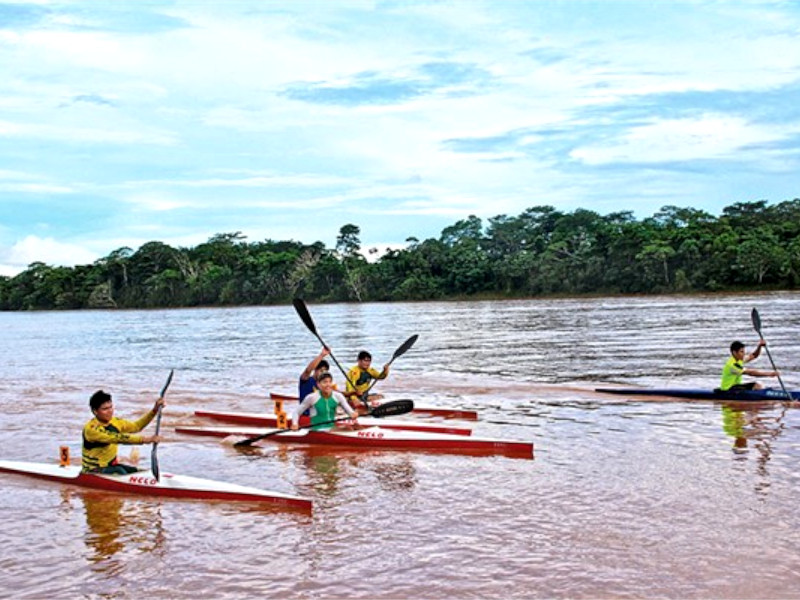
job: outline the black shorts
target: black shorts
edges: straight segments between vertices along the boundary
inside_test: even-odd
[[[756,382],[751,382],[744,384],[740,384],[734,385],[729,388],[725,391],[731,392],[744,391],[749,391],[754,389]]]

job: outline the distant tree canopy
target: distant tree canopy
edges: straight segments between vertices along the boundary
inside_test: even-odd
[[[800,198],[769,206],[764,200],[727,206],[718,218],[697,209],[665,206],[651,217],[637,222],[629,211],[602,215],[582,208],[565,214],[550,206],[534,206],[515,216],[499,215],[484,222],[474,215],[445,228],[438,239],[409,238],[407,248],[388,251],[375,262],[368,262],[361,253],[360,228],[353,224],[342,225],[334,250],[319,242],[309,245],[293,241],[248,242],[240,232],[218,234],[194,248],[176,248],[154,240],[134,250],[123,246],[91,265],[52,267],[38,261],[14,277],[0,277],[0,310],[174,307],[288,303],[296,295],[315,302],[419,300],[465,297],[523,297],[557,295],[671,293],[761,289],[796,289],[800,284]]]

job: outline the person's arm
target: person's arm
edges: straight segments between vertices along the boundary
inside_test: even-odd
[[[309,363],[304,371],[301,373],[300,378],[302,380],[308,380],[316,368],[323,359],[331,353],[327,347],[323,347],[322,351],[313,359]]]
[[[753,352],[751,352],[744,360],[744,364],[758,358],[761,352],[761,348],[766,345],[766,340],[761,338],[755,348]]]
[[[375,379],[380,379],[380,380],[384,379],[388,376],[389,372],[389,364],[385,364],[381,372],[371,368],[370,371],[370,375]]]
[[[743,369],[743,373],[750,376],[763,377],[777,377],[780,375],[779,371],[774,370],[774,371],[761,370],[745,368]]]
[[[84,430],[84,435],[87,441],[108,444],[135,445],[150,443],[155,436],[147,436],[135,435],[141,429],[137,427],[142,419],[136,422],[129,421],[121,419],[114,419],[113,424],[119,431],[110,431],[99,425],[87,425]],[[148,413],[143,419],[149,415],[148,423],[152,419],[152,415]]]
[[[353,398],[359,394],[351,382],[358,381],[359,371],[357,366],[350,369],[347,374],[346,383],[346,390],[344,393],[344,395],[349,398]]]
[[[333,392],[333,396],[337,401],[337,402],[351,419],[357,420],[358,416],[358,412],[352,408],[346,398],[341,393],[337,392]]]
[[[302,402],[299,402],[294,411],[289,416],[289,424],[291,429],[298,430],[300,417],[304,412],[313,406],[318,396],[316,392],[314,392],[305,397]]]

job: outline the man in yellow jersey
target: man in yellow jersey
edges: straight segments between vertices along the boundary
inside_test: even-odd
[[[731,356],[727,361],[723,367],[720,387],[721,391],[739,391],[763,389],[759,383],[755,382],[742,383],[742,375],[746,375],[758,377],[779,377],[779,371],[766,371],[747,368],[744,365],[757,358],[760,354],[761,348],[766,345],[766,341],[762,337],[759,341],[756,348],[752,353],[745,355],[745,346],[742,342],[738,341],[733,342],[730,347]]]
[[[336,419],[337,408],[341,407],[352,420],[357,420],[358,414],[349,404],[343,395],[333,389],[333,379],[329,371],[321,374],[317,380],[317,389],[308,395],[299,403],[291,417],[291,429],[298,430],[299,420],[304,411],[309,410],[312,430],[329,429],[335,425],[330,422]]]
[[[358,355],[358,361],[356,365],[349,370],[347,377],[346,397],[353,403],[357,403],[362,398],[373,380],[385,379],[389,373],[389,364],[384,365],[383,370],[380,372],[371,367],[372,357],[370,353],[366,351],[361,351]]]
[[[94,416],[85,426],[83,430],[82,459],[82,471],[89,472],[111,474],[125,474],[139,471],[136,467],[120,464],[117,459],[117,444],[135,445],[162,442],[161,436],[149,436],[133,435],[144,429],[155,417],[160,407],[165,406],[163,397],[158,399],[150,411],[135,421],[128,421],[114,417],[114,408],[111,395],[99,389],[92,396],[89,403]]]

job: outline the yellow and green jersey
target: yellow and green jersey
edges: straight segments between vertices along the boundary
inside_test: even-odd
[[[155,416],[156,412],[150,411],[134,422],[113,417],[108,423],[102,423],[95,417],[87,423],[83,430],[82,459],[82,470],[86,472],[102,468],[114,463],[117,457],[117,444],[143,444],[143,436],[137,435],[130,435],[137,433],[146,427]]]
[[[386,375],[372,368],[364,369],[357,365],[349,370],[347,379],[348,379],[346,388],[348,393],[355,390],[359,396],[362,396],[370,386],[371,381],[377,379],[385,379]]]
[[[721,378],[720,389],[724,391],[730,389],[732,386],[741,384],[744,367],[743,363],[732,356],[731,356],[724,365]]]

